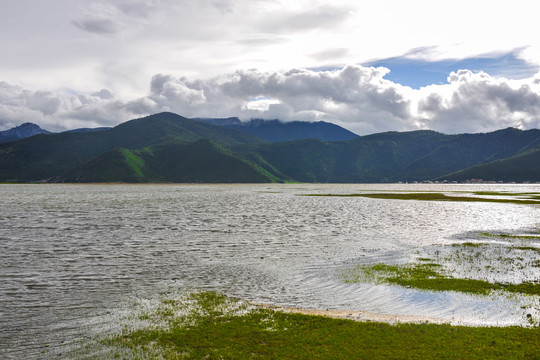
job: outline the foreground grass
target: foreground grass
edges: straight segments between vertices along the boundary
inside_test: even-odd
[[[505,328],[466,327],[426,324],[405,324],[395,325],[326,318],[327,317],[284,313],[262,308],[252,308],[243,313],[229,313],[224,305],[232,300],[224,296],[211,292],[193,294],[195,311],[186,316],[174,317],[172,311],[162,313],[159,318],[167,317],[168,326],[129,331],[106,341],[107,345],[116,348],[113,358],[133,357],[138,358],[195,359],[374,359],[540,359],[540,328],[509,327]]]
[[[491,283],[483,280],[454,278],[437,271],[442,265],[430,263],[424,263],[420,264],[396,265],[379,264],[368,266],[359,266],[343,275],[345,282],[355,282],[370,281],[381,282],[425,290],[440,291],[455,291],[482,295],[486,295],[495,290],[503,290],[512,293],[520,293],[530,295],[540,295],[540,283],[530,282],[525,282],[518,284]]]
[[[434,201],[447,201],[470,202],[506,203],[519,204],[525,205],[536,204],[540,205],[540,201],[531,199],[509,199],[485,198],[466,196],[451,196],[440,193],[370,193],[348,194],[309,194],[305,196],[318,196],[341,197],[361,197],[381,199],[413,200]]]

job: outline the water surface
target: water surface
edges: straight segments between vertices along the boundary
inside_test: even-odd
[[[339,272],[359,264],[410,262],[424,254],[457,242],[478,241],[478,234],[484,232],[520,233],[538,231],[540,207],[535,205],[387,200],[352,197],[309,197],[302,194],[350,193],[384,191],[489,191],[540,192],[540,185],[277,185],[1,185],[0,232],[0,305],[0,355],[4,358],[60,357],[73,344],[88,336],[98,327],[107,327],[107,316],[137,300],[150,298],[161,291],[176,289],[210,289],[256,302],[317,309],[355,309],[386,314],[423,315],[471,325],[499,325],[526,324],[526,314],[538,297],[502,296],[481,297],[454,293],[434,293],[368,283],[348,284],[340,280]],[[524,280],[539,280],[537,268],[523,274]],[[495,276],[499,281],[511,281],[515,276],[503,272]],[[533,238],[526,245],[540,247]],[[501,240],[486,238],[486,242]]]

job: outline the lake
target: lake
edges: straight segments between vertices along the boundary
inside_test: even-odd
[[[539,248],[540,241],[534,237],[540,227],[540,206],[497,203],[438,201],[389,200],[354,197],[301,196],[308,194],[347,194],[368,192],[429,191],[467,195],[477,191],[540,193],[540,185],[366,184],[346,185],[302,184],[223,185],[1,185],[0,232],[0,358],[60,358],[101,329],[118,329],[117,313],[128,311],[131,304],[149,301],[160,294],[197,290],[213,290],[258,303],[314,309],[358,309],[382,314],[419,315],[440,318],[454,324],[477,325],[527,325],[527,313],[539,321],[538,296],[496,294],[481,296],[452,292],[432,292],[368,282],[350,283],[343,281],[342,273],[359,265],[411,263],[423,257],[439,256],[458,276],[483,278],[504,282],[536,281],[540,280],[540,267],[508,265],[500,254],[500,269],[452,261],[457,244],[471,241],[492,244],[502,255],[511,244]],[[538,252],[522,252],[520,265],[538,261]],[[483,262],[491,255],[474,254]],[[507,238],[485,234],[515,234]],[[530,234],[518,239],[518,234]]]

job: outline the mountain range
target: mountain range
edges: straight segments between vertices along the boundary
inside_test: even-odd
[[[312,123],[296,124],[254,120],[240,125],[237,118],[217,119],[189,119],[176,114],[166,112],[128,121],[113,128],[96,131],[81,131],[38,135],[0,144],[0,182],[198,182],[207,183],[296,182],[349,183],[416,181],[463,181],[474,178],[495,181],[540,182],[540,130],[535,129],[526,131],[510,128],[488,133],[447,135],[428,130],[405,132],[388,132],[364,136],[357,136],[335,125]],[[339,134],[346,139],[331,141],[322,135]]]

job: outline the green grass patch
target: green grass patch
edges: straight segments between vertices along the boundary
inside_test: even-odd
[[[172,322],[170,328],[156,327],[125,332],[104,342],[112,351],[111,358],[122,358],[205,359],[443,359],[531,359],[540,358],[540,347],[538,343],[540,328],[509,327],[503,328],[473,327],[427,324],[402,324],[396,325],[327,318],[327,317],[285,313],[263,308],[254,308],[242,314],[230,314],[224,311],[231,299],[215,293],[203,293],[196,296],[190,306],[198,310],[191,313],[187,322],[184,318]]]
[[[531,295],[540,295],[540,283],[536,282],[525,282],[518,284],[491,283],[483,280],[454,278],[445,274],[440,271],[441,265],[433,263],[422,263],[420,264],[394,265],[380,264],[369,266],[358,266],[352,270],[342,274],[343,281],[351,283],[369,281],[392,284],[424,290],[439,291],[453,291],[483,295],[486,295],[495,290],[502,290],[513,293],[519,293]]]
[[[470,242],[463,242],[465,243],[460,243],[452,244],[452,246],[457,247],[463,246],[466,247],[481,247],[482,245],[482,244]]]
[[[540,248],[533,247],[527,246],[515,246],[514,249],[526,251],[533,251],[539,253],[540,253]]]
[[[139,177],[143,177],[142,171],[141,170],[144,165],[144,160],[143,160],[131,151],[127,149],[121,149],[121,151],[125,158],[126,162],[128,165]]]

